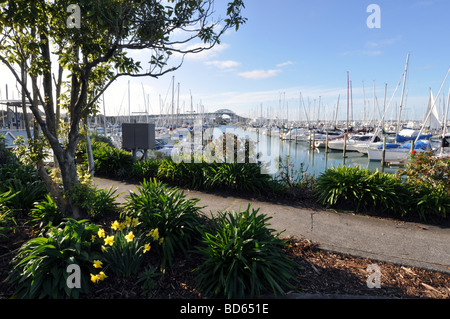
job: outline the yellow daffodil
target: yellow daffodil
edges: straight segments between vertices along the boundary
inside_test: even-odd
[[[97,283],[99,279],[98,275],[96,275],[90,274],[91,278],[91,280],[93,283]]]
[[[132,222],[132,226],[134,226],[134,227],[138,225],[139,221],[139,219],[137,218],[133,218]]]
[[[107,277],[103,271],[102,271],[97,275],[98,277],[98,279],[102,281],[103,280],[106,278],[107,278]]]
[[[111,228],[114,230],[118,230],[120,226],[120,223],[116,220],[112,223]]]
[[[149,244],[145,244],[144,247],[143,253],[145,253],[151,249],[151,245]]]
[[[106,247],[102,245],[101,248],[102,252],[104,252],[108,249]]]
[[[93,234],[91,237],[91,242],[94,242],[96,238],[95,234],[94,236]]]
[[[159,240],[159,244],[161,245],[163,243],[164,239],[164,237],[161,237]]]
[[[104,238],[105,237],[105,233],[104,229],[99,229],[98,234],[99,238]]]
[[[132,241],[135,236],[133,233],[134,232],[128,232],[130,233],[126,236],[125,237],[127,241],[128,242]]]
[[[155,241],[159,239],[159,232],[157,228],[156,229],[152,229],[147,235],[147,236],[151,236]]]
[[[107,236],[105,239],[105,245],[109,245],[112,246],[114,242],[114,236]]]
[[[94,260],[93,266],[96,268],[102,268],[102,262],[99,260]]]

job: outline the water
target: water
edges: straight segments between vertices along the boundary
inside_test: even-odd
[[[369,169],[373,171],[379,170],[389,173],[397,173],[398,167],[382,167],[380,162],[370,161],[366,155],[359,152],[346,152],[346,158],[343,157],[343,153],[339,151],[330,150],[326,153],[324,149],[310,149],[308,141],[298,141],[298,142],[280,139],[277,132],[272,132],[272,136],[265,135],[262,130],[237,128],[232,126],[221,126],[214,128],[213,137],[216,138],[223,135],[224,132],[229,133],[233,133],[242,138],[247,137],[257,143],[257,153],[262,153],[261,162],[269,162],[270,174],[275,176],[280,172],[274,160],[280,156],[283,160],[289,155],[289,163],[294,172],[299,172],[302,170],[308,174],[317,177],[327,169],[330,168],[344,165]]]

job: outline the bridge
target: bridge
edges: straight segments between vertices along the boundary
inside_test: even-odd
[[[220,109],[214,112],[204,113],[193,112],[174,114],[157,114],[135,113],[131,113],[130,115],[116,116],[106,116],[107,123],[115,124],[122,123],[143,123],[147,122],[156,124],[156,126],[173,125],[185,125],[183,124],[193,125],[198,120],[202,120],[204,124],[225,124],[229,123],[236,124],[243,124],[248,123],[249,119],[238,115],[230,109]],[[103,115],[99,113],[96,120],[103,124]]]

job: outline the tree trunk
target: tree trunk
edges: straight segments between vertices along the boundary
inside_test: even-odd
[[[88,128],[87,117],[86,117],[85,121],[86,141],[86,151],[88,163],[88,171],[91,176],[94,176],[95,172],[95,167],[93,155],[92,150],[91,140],[89,134]]]
[[[75,161],[75,155],[67,150],[58,149],[55,155],[57,155],[60,170],[63,183],[64,193],[66,193],[65,200],[60,208],[63,214],[68,217],[76,219],[80,219],[85,217],[82,211],[71,201],[71,196],[67,196],[67,193],[69,193],[73,186],[79,183],[79,181],[77,173],[77,169]]]
[[[25,127],[29,144],[31,140],[31,138],[30,123],[27,112],[26,105],[26,95],[23,88],[22,88],[21,92],[22,98],[22,106],[24,118]],[[22,82],[23,82],[25,86],[27,82],[27,73],[25,69],[25,62],[22,62],[21,68],[21,72]]]

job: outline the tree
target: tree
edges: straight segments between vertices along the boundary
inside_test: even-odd
[[[83,214],[71,201],[69,196],[64,196],[78,181],[75,159],[75,151],[80,138],[80,126],[85,118],[96,110],[98,99],[115,80],[122,76],[141,77],[145,76],[157,78],[182,66],[184,56],[210,49],[218,43],[226,30],[234,27],[236,31],[246,20],[241,13],[244,8],[243,0],[235,0],[227,3],[225,17],[221,18],[215,13],[214,0],[49,0],[0,0],[0,61],[12,72],[22,89],[34,118],[53,152],[61,172],[64,192],[52,182],[42,165],[42,158],[36,158],[36,166],[50,193],[63,213],[68,217],[81,218]],[[129,53],[135,50],[147,50],[150,57],[146,68],[132,58]],[[65,108],[69,118],[69,129],[64,137],[59,127],[59,107]],[[17,69],[17,65],[26,73],[24,79]]]

